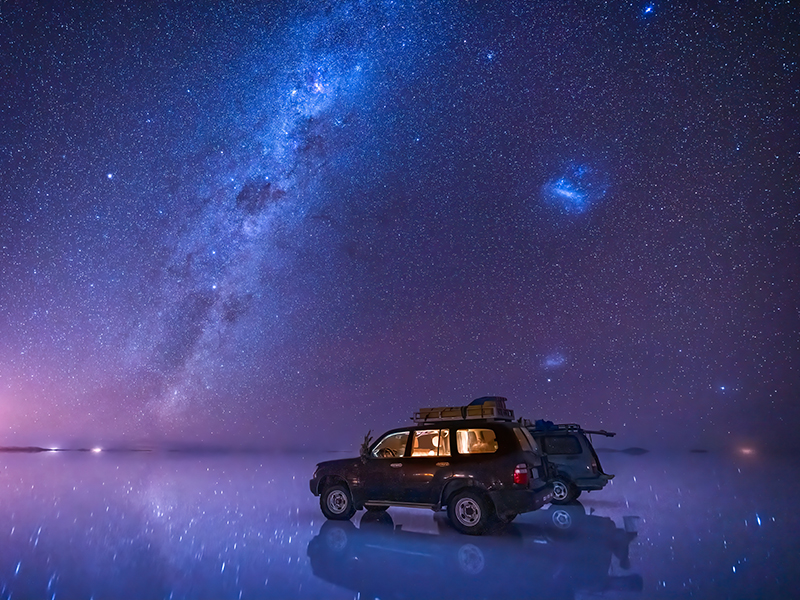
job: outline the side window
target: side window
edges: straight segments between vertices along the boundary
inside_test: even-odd
[[[463,454],[492,453],[497,452],[498,446],[494,431],[487,429],[477,429],[459,429],[456,433],[458,453]]]
[[[542,440],[545,453],[551,455],[558,455],[581,454],[581,447],[577,438],[568,434],[567,436],[544,436]]]
[[[408,430],[401,432],[395,432],[387,435],[378,442],[374,447],[372,451],[372,456],[379,458],[392,458],[404,456],[405,451],[409,434]]]
[[[445,429],[427,429],[414,431],[411,456],[450,456],[450,451],[449,430]]]

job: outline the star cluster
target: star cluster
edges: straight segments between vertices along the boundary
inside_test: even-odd
[[[205,443],[272,447],[349,446],[364,431],[403,423],[419,405],[460,404],[483,394],[505,395],[520,416],[601,425],[647,443],[680,437],[714,445],[737,443],[743,429],[763,441],[790,438],[798,421],[797,198],[798,9],[784,2],[750,2],[733,11],[721,6],[622,3],[532,6],[529,2],[341,2],[321,3],[227,2],[99,5],[91,2],[4,5],[0,17],[3,94],[0,108],[0,431],[10,444]]]

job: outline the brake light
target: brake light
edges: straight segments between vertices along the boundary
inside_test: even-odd
[[[516,465],[514,472],[513,477],[514,484],[527,485],[529,481],[528,465],[523,463]]]

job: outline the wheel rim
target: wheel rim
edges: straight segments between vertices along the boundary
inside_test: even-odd
[[[553,482],[553,492],[555,500],[565,500],[568,496],[569,491],[567,485],[563,482],[557,480]]]
[[[328,509],[335,514],[342,514],[347,510],[348,504],[348,499],[345,493],[341,490],[333,490],[328,496],[326,502]]]
[[[457,503],[455,509],[456,516],[460,523],[466,526],[471,527],[477,525],[481,519],[481,508],[477,502],[471,498],[462,498]]]
[[[556,511],[552,515],[552,521],[555,526],[561,529],[566,529],[572,526],[572,519],[569,513],[565,510],[561,509]]]

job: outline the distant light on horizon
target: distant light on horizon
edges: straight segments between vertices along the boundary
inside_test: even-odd
[[[92,447],[92,452],[97,453],[101,452],[102,450],[102,448],[98,447],[94,447],[93,449]]]

